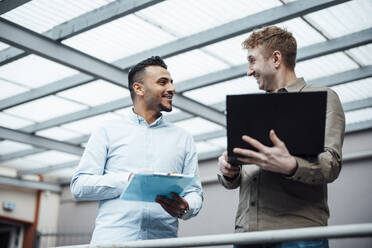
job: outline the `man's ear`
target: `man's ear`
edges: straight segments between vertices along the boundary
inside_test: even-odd
[[[133,89],[136,95],[143,96],[144,94],[144,87],[142,83],[138,82],[134,82],[133,85]]]
[[[272,55],[272,57],[275,68],[279,68],[279,67],[282,62],[282,54],[279,50],[275,50]]]

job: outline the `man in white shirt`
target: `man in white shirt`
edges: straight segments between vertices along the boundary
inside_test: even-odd
[[[178,227],[178,218],[187,219],[197,215],[201,208],[203,199],[201,184],[198,169],[198,162],[193,137],[185,131],[171,123],[164,121],[161,111],[171,112],[172,108],[172,98],[175,92],[172,79],[167,67],[160,57],[156,56],[147,59],[134,66],[128,74],[129,87],[134,106],[127,118],[105,123],[92,134],[79,164],[73,176],[70,189],[77,200],[100,200],[96,224],[91,243],[95,244],[110,243],[117,243],[134,240],[177,237]],[[125,201],[118,198],[132,175],[144,171],[171,172],[195,176],[194,184],[181,195],[172,194],[173,199],[158,195],[154,203]]]

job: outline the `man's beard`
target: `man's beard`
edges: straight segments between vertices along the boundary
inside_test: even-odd
[[[160,111],[171,112],[172,110],[172,106],[171,104],[169,108],[165,106],[162,104],[160,104]]]

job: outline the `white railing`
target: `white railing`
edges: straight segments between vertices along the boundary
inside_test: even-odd
[[[213,235],[199,236],[176,238],[149,240],[133,241],[116,244],[94,245],[88,245],[63,246],[63,248],[132,248],[136,247],[149,248],[182,247],[214,246],[234,244],[243,244],[270,243],[294,240],[342,238],[361,237],[372,236],[372,223],[367,223],[365,224],[339,225],[335,226],[317,227],[312,227],[293,229],[289,229],[266,231],[240,233]]]

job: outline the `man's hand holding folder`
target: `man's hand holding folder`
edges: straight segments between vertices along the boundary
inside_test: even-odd
[[[160,204],[163,208],[166,211],[173,217],[183,218],[189,211],[189,205],[185,199],[180,196],[193,182],[193,177],[172,172],[167,173],[159,172],[148,172],[146,173],[130,173],[128,180],[128,184],[121,194],[120,199],[132,201],[139,201],[156,202]]]

